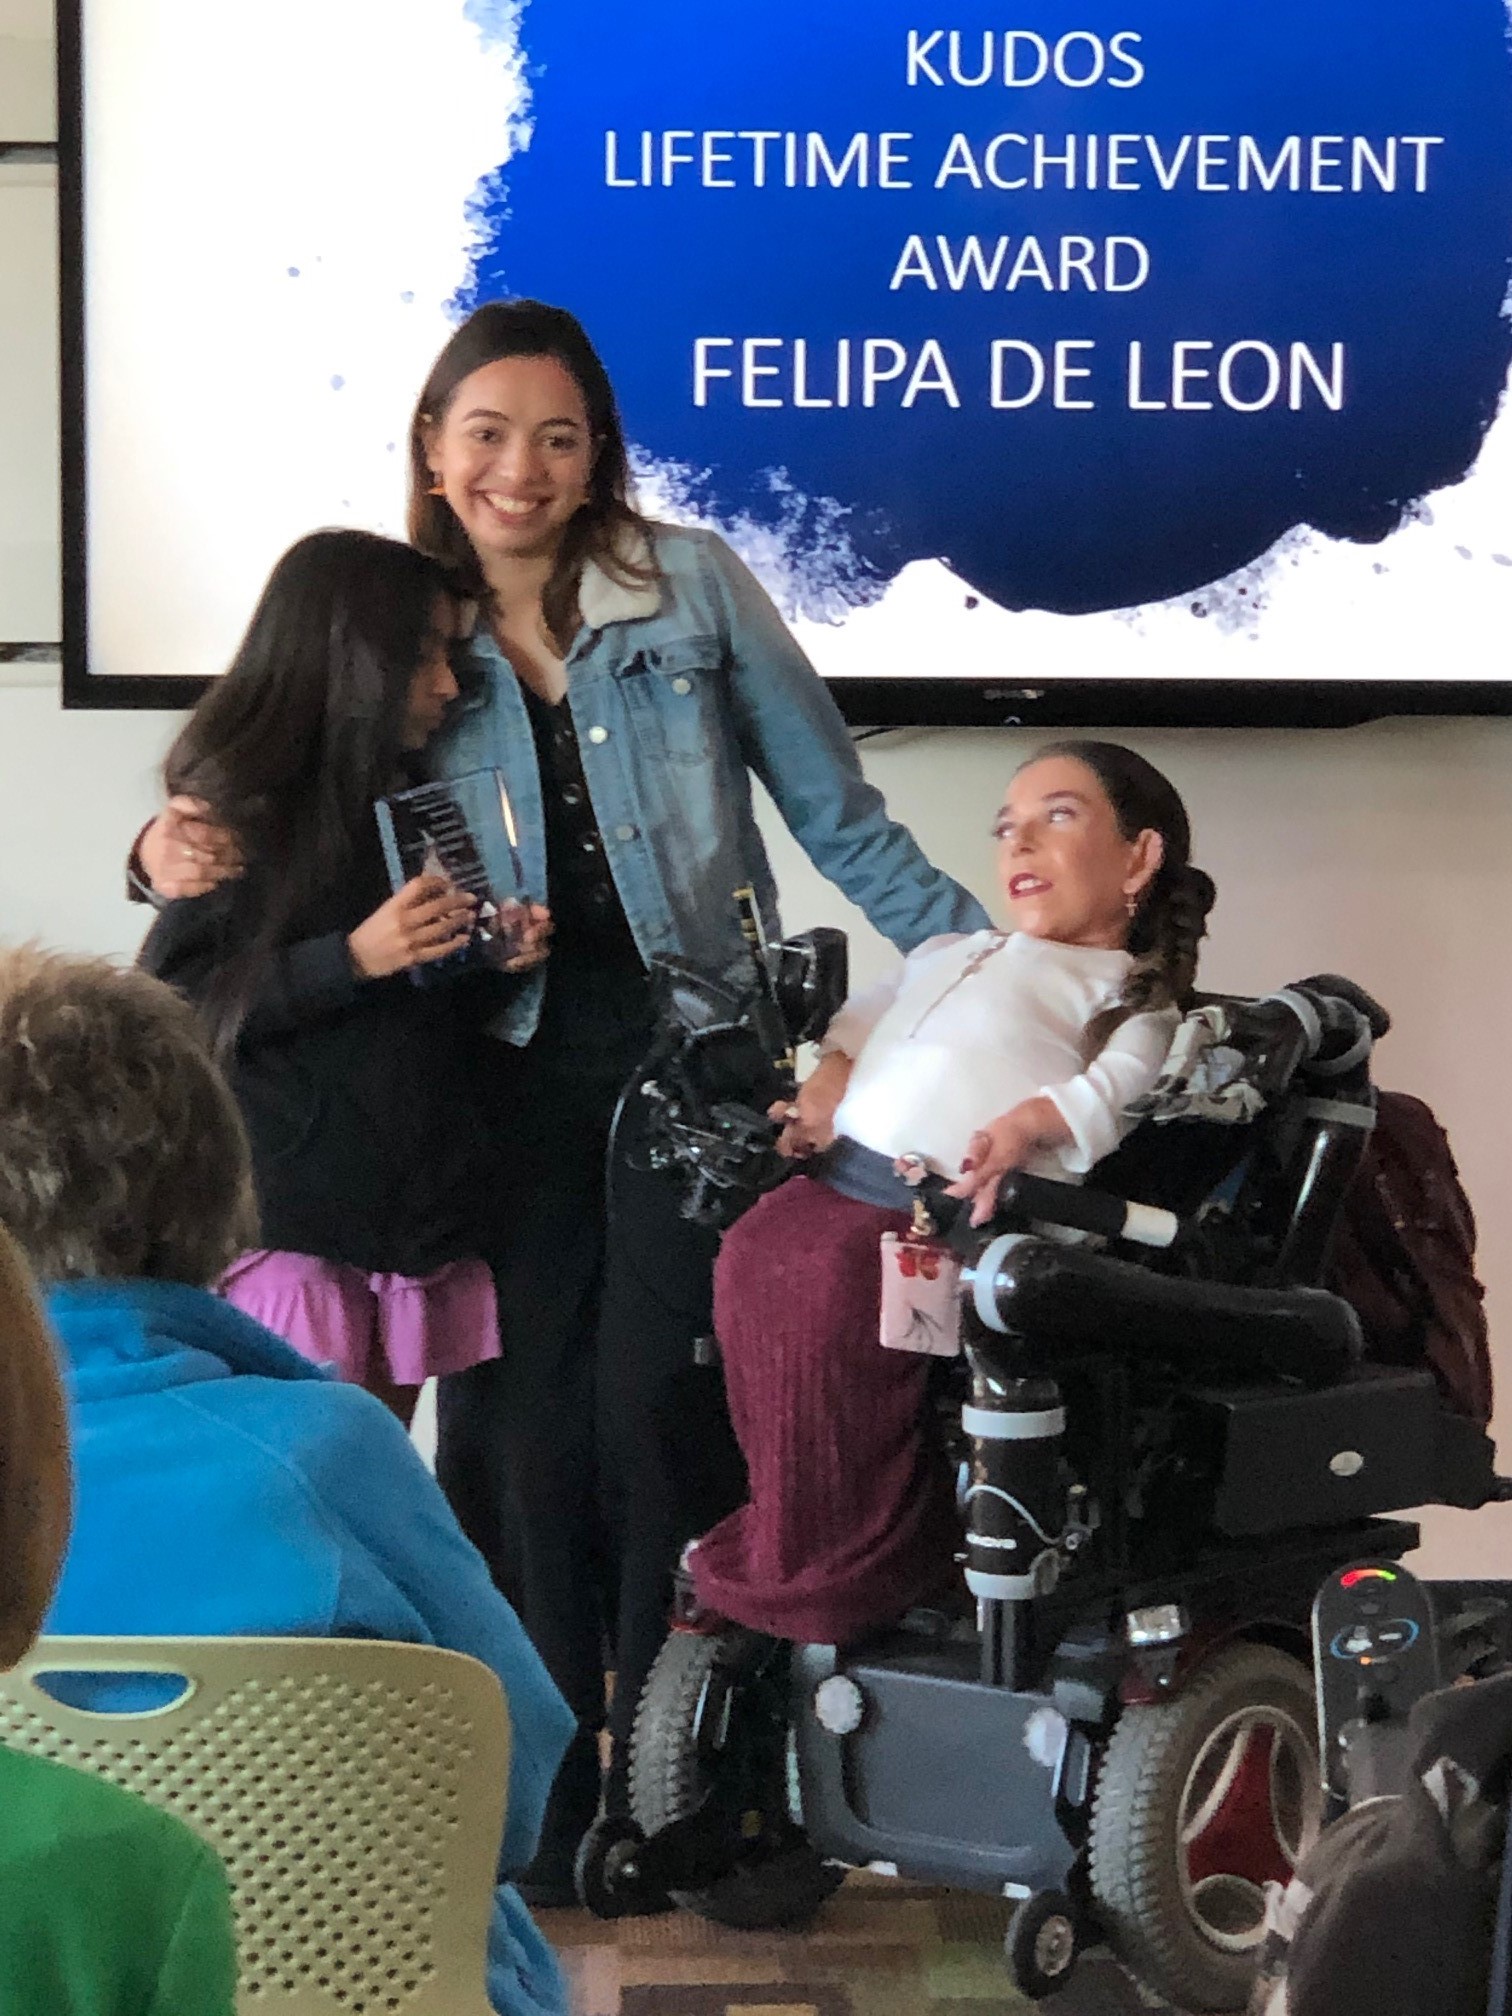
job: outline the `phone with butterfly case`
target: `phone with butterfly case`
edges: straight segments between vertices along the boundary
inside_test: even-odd
[[[880,1341],[884,1348],[948,1357],[961,1352],[960,1259],[949,1249],[919,1234],[886,1232],[881,1239],[882,1284]]]

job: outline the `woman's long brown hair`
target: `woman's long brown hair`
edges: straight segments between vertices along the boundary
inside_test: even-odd
[[[631,556],[650,528],[631,502],[629,461],[616,400],[606,371],[581,324],[565,310],[529,299],[484,303],[462,323],[437,357],[419,398],[410,427],[408,533],[414,546],[442,562],[471,595],[486,601],[488,590],[466,532],[444,497],[433,496],[427,452],[460,384],[477,370],[510,357],[552,357],[572,376],[582,395],[595,452],[587,500],[569,522],[543,596],[543,615],[558,649],[565,655],[577,627],[577,590],[583,567],[590,558],[624,585],[641,585],[655,577],[654,563],[642,566]]]

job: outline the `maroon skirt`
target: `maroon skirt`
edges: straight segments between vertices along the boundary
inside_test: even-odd
[[[701,1602],[738,1622],[795,1641],[842,1643],[892,1618],[941,1585],[949,1573],[955,1531],[945,1467],[926,1450],[923,1415],[930,1359],[880,1347],[880,1235],[908,1228],[908,1213],[851,1200],[818,1180],[796,1175],[742,1216],[723,1242],[715,1276],[715,1325],[723,1356],[732,1418],[750,1470],[750,1501],[699,1541],[690,1559]]]

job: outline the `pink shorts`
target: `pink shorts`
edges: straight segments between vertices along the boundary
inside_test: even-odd
[[[293,1252],[258,1249],[242,1255],[220,1278],[217,1292],[314,1362],[332,1366],[345,1381],[364,1384],[377,1359],[395,1386],[419,1386],[431,1375],[446,1375],[500,1355],[495,1289],[491,1271],[481,1259],[457,1260],[424,1277],[365,1272],[354,1266]]]

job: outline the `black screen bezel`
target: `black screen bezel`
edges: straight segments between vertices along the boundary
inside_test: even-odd
[[[1506,680],[1207,680],[843,677],[825,680],[845,719],[854,727],[981,726],[1005,727],[1250,728],[1341,727],[1387,717],[1505,716],[1512,713],[1512,680]],[[89,667],[87,480],[84,159],[83,0],[57,0],[57,23],[62,509],[62,703],[66,709],[184,709],[192,706],[210,683],[210,678],[96,673]]]

